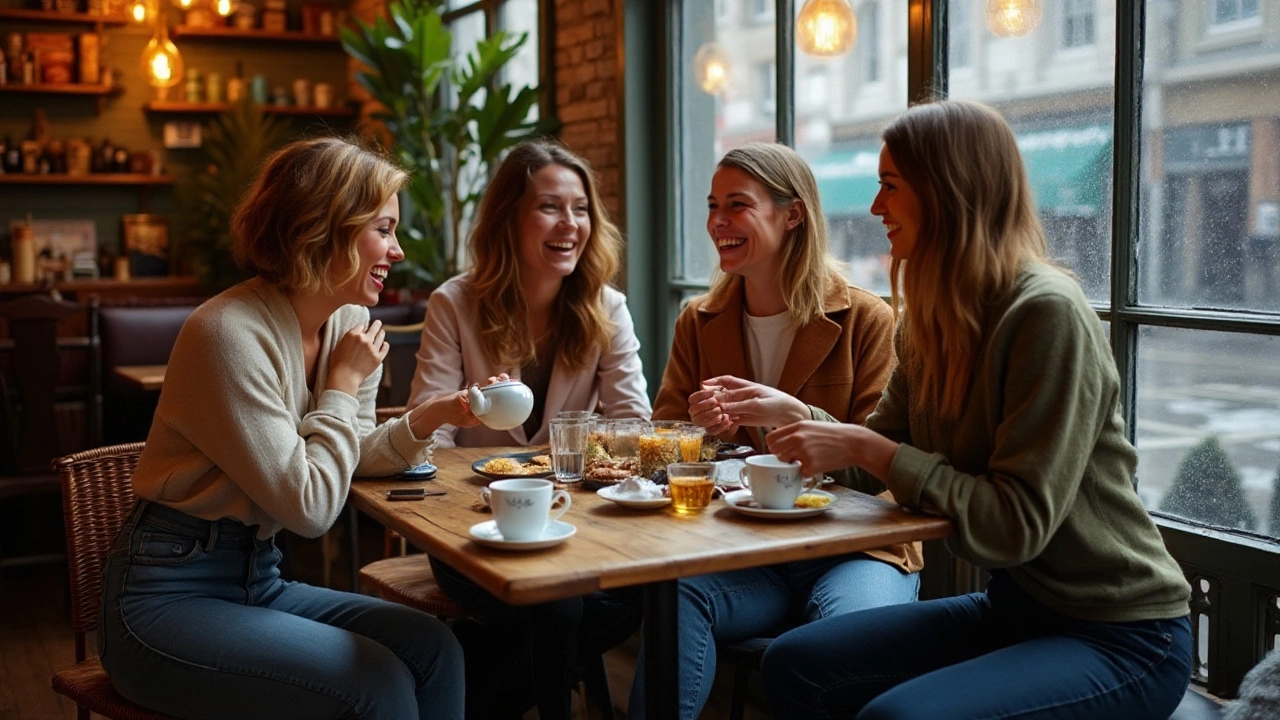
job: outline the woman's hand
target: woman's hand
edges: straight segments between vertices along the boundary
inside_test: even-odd
[[[812,418],[810,408],[795,397],[771,387],[732,376],[720,376],[703,382],[703,387],[714,387],[722,390],[714,394],[720,411],[733,425],[753,427],[778,427]]]
[[[738,428],[723,412],[717,398],[723,391],[720,387],[710,385],[704,381],[701,389],[689,396],[689,415],[692,422],[704,428],[707,434],[714,435],[735,434]]]
[[[446,423],[458,427],[473,427],[479,424],[479,419],[471,412],[468,391],[464,389],[456,392],[428,399],[409,412],[409,420],[414,436],[418,438],[425,438]],[[491,384],[511,380],[506,373],[488,378],[484,384],[486,386]]]
[[[381,365],[389,350],[389,344],[385,339],[385,333],[380,320],[374,320],[365,327],[356,327],[344,334],[329,356],[329,371],[327,387],[343,392],[353,397],[357,397],[360,384]]]
[[[808,420],[791,424],[769,433],[765,440],[770,451],[784,462],[800,461],[802,475],[806,477],[854,466],[864,469],[882,481],[886,481],[899,444],[860,425]]]

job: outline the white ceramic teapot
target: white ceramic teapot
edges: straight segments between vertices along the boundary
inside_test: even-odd
[[[468,388],[468,396],[471,412],[486,426],[495,430],[508,430],[522,424],[529,416],[533,406],[534,399],[531,389],[519,380],[509,380],[488,385],[482,388],[473,385]]]

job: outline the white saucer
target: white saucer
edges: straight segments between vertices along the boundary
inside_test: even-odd
[[[650,497],[635,497],[627,494],[621,495],[616,494],[617,486],[606,486],[597,490],[596,494],[600,497],[621,506],[634,509],[651,509],[665,506],[671,503],[671,499],[667,497],[654,498]]]
[[[756,506],[742,505],[738,503],[752,499],[751,491],[745,489],[728,493],[724,498],[724,502],[731,508],[738,513],[752,517],[771,519],[797,519],[822,514],[832,507],[837,501],[836,496],[831,493],[820,490],[811,490],[803,494],[828,497],[830,501],[827,505],[816,508],[767,509]]]
[[[559,521],[550,521],[541,538],[527,541],[506,541],[497,529],[496,521],[490,520],[472,526],[469,530],[472,539],[483,546],[506,550],[535,550],[554,546],[573,536],[576,532],[576,527],[570,523]]]

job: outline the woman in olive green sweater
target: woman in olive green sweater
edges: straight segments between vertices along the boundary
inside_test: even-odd
[[[782,458],[800,460],[804,475],[850,466],[885,483],[900,505],[948,517],[956,524],[949,546],[956,555],[992,572],[984,593],[864,611],[808,624],[777,639],[761,664],[767,697],[777,716],[885,718],[1168,718],[1186,688],[1192,667],[1187,583],[1133,489],[1136,453],[1126,438],[1120,411],[1118,375],[1099,321],[1074,280],[1045,261],[1045,241],[1012,130],[994,110],[975,103],[946,101],[911,108],[885,131],[880,163],[881,187],[871,211],[883,219],[891,246],[894,305],[899,311],[898,366],[866,427],[807,421],[781,428],[768,436],[769,448]]]

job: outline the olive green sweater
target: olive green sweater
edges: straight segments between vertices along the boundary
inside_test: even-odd
[[[893,459],[887,485],[901,505],[952,518],[957,532],[947,541],[954,554],[985,569],[1005,569],[1026,592],[1050,608],[1072,617],[1101,621],[1132,621],[1178,617],[1188,614],[1189,586],[1133,488],[1136,452],[1126,438],[1120,412],[1118,373],[1101,325],[1077,284],[1062,272],[1040,263],[1025,269],[1010,297],[988,310],[983,327],[984,342],[960,417],[944,420],[935,407],[918,408],[911,400],[918,387],[911,347],[898,346],[900,362],[867,426],[902,444]]]

